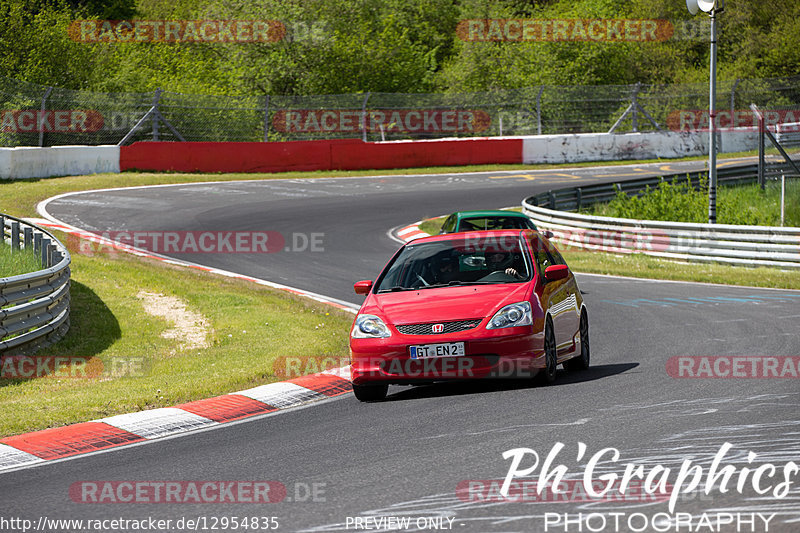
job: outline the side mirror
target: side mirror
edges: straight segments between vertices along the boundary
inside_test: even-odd
[[[568,277],[569,271],[567,265],[551,265],[546,268],[544,274],[544,278],[548,281],[552,281],[564,279]]]
[[[354,288],[355,293],[360,294],[368,294],[373,286],[373,280],[363,280],[355,283]]]
[[[542,232],[541,230],[541,234],[548,239],[550,239],[554,237],[554,233],[551,231],[547,230],[543,230]]]

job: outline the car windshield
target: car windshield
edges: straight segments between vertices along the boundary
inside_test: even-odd
[[[461,219],[459,226],[459,231],[472,231],[481,230],[504,229],[527,229],[524,219],[520,217],[502,216],[493,216],[491,217],[481,217],[465,218]]]
[[[379,282],[377,292],[384,292],[476,284],[516,283],[530,280],[531,274],[529,263],[521,247],[519,238],[515,236],[500,236],[488,235],[484,236],[444,241],[413,244],[406,246],[385,271]]]

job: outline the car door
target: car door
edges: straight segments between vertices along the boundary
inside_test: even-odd
[[[567,279],[561,280],[564,299],[562,304],[564,309],[562,314],[561,329],[557,331],[559,336],[557,342],[565,341],[570,343],[578,333],[580,318],[580,310],[578,306],[578,285],[571,270]],[[550,257],[554,260],[554,264],[566,265],[566,262],[558,251],[549,240],[542,239],[545,243]]]
[[[530,233],[529,242],[537,267],[537,274],[540,278],[540,282],[543,286],[542,298],[545,311],[549,313],[552,318],[556,343],[561,351],[572,345],[572,339],[574,335],[573,327],[577,328],[577,323],[573,320],[575,295],[571,287],[576,286],[571,275],[561,280],[548,281],[544,279],[544,272],[547,267],[557,264],[564,264],[560,254],[552,254],[553,247],[548,243],[537,233]]]

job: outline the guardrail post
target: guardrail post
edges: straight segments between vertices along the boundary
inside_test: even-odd
[[[41,257],[42,241],[42,234],[37,232],[34,236],[33,252],[37,257]]]
[[[781,227],[785,226],[784,225],[785,207],[785,175],[782,171],[781,176],[781,200],[780,219]]]
[[[544,86],[540,86],[537,96],[536,104],[537,114],[537,134],[540,135],[542,134],[542,123],[541,104],[541,100]]]
[[[367,92],[362,103],[362,111],[361,115],[362,127],[362,141],[367,143],[367,116],[366,112],[367,104],[371,94],[371,92]]]
[[[44,141],[44,125],[46,118],[45,119],[46,102],[49,96],[53,89],[53,86],[48,86],[42,98],[40,109],[41,110],[38,126],[38,130],[39,134],[38,145],[39,147],[43,147]]]
[[[153,106],[156,112],[152,115],[152,121],[153,141],[159,141],[159,127],[158,123],[159,117],[159,105],[161,92],[161,88],[157,88],[154,93]]]
[[[32,243],[32,237],[33,231],[31,227],[26,227],[23,229],[24,241],[24,248],[28,251],[29,251]]]
[[[18,250],[20,246],[19,231],[19,223],[14,220],[11,224],[11,241],[12,253]]]
[[[577,210],[580,210],[582,206],[582,189],[583,188],[580,187],[576,188],[576,196]]]
[[[730,101],[730,114],[731,126],[734,127],[735,125],[735,93],[738,86],[742,79],[737,78],[734,82],[731,90]]]
[[[42,268],[49,268],[50,264],[49,263],[49,249],[51,240],[48,238],[42,238],[41,257]]]
[[[763,191],[765,188],[765,134],[764,130],[765,126],[765,122],[763,116],[759,116],[758,123],[758,183]]]
[[[555,195],[552,190],[548,190],[548,195],[549,205],[551,209],[556,209],[556,199]]]
[[[765,187],[765,121],[763,115],[753,102],[750,106],[751,111],[754,113],[757,119],[758,131],[758,168],[757,181],[763,191]]]
[[[0,216],[0,244],[4,244],[5,234],[5,217],[1,215]]]
[[[269,108],[270,94],[265,95],[264,118],[264,142],[268,142],[269,124]]]
[[[60,253],[55,244],[52,244],[50,250],[50,265],[52,266],[58,264],[60,261]]]

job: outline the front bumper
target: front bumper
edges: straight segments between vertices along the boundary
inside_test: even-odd
[[[534,333],[532,325],[494,330],[479,329],[456,334],[432,335],[403,335],[394,331],[392,336],[384,339],[351,339],[351,379],[354,384],[379,383],[405,384],[446,380],[510,378],[517,379],[534,377],[545,365],[542,333]],[[432,358],[417,360],[409,358],[409,346],[416,345],[446,343],[451,342],[465,342],[465,356]]]

